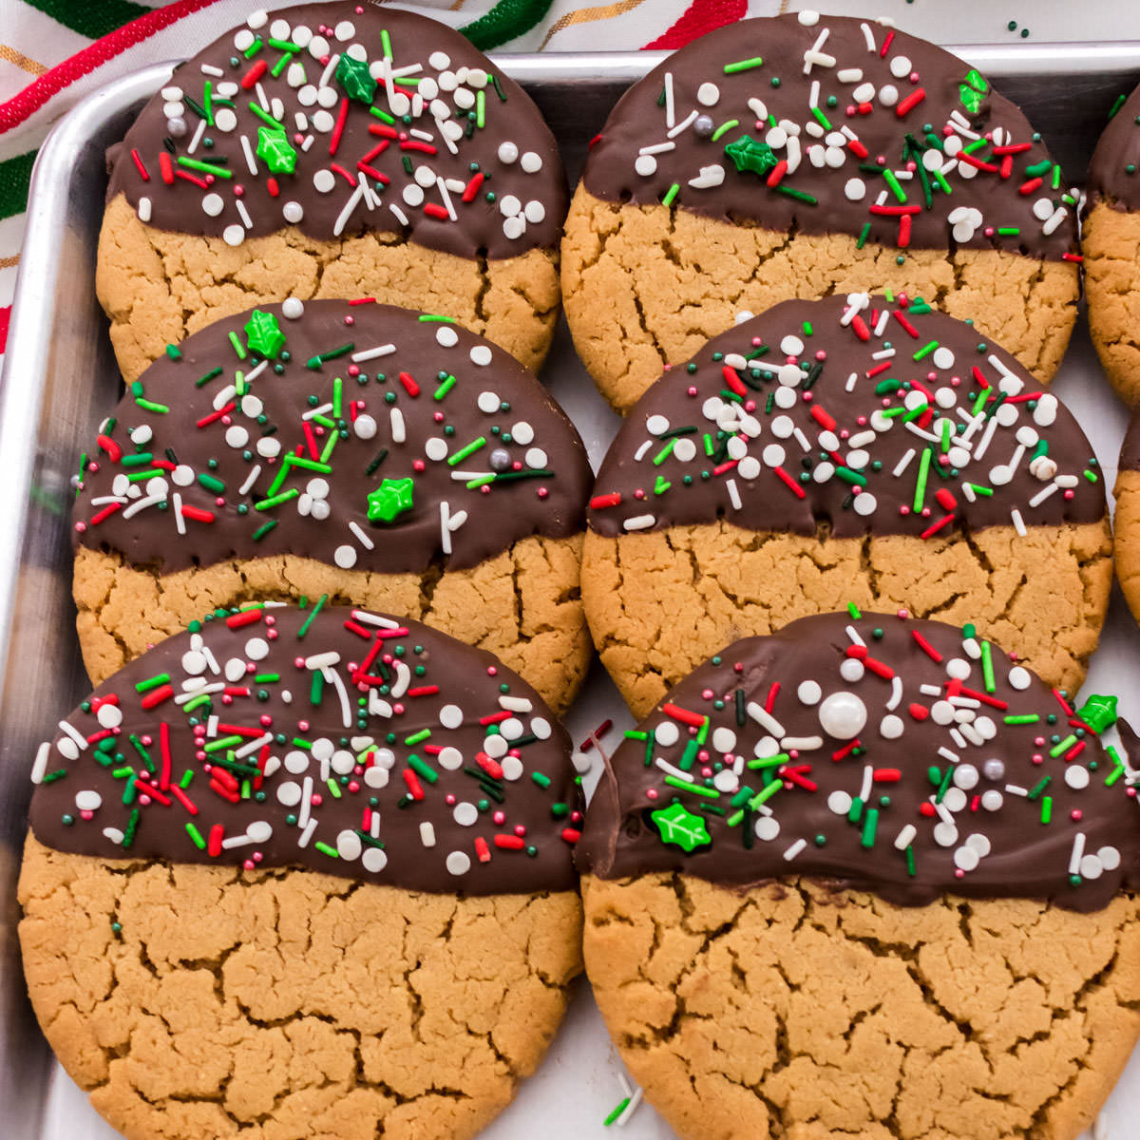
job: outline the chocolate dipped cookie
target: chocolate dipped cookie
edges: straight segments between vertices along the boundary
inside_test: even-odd
[[[1075,699],[1046,685],[974,630],[877,614],[802,618],[770,637],[745,639],[724,650],[675,687],[610,758],[590,806],[576,857],[583,875],[585,965],[606,1024],[631,1074],[683,1140],[828,1140],[839,1135],[888,1140],[1072,1140],[1095,1119],[1140,1034],[1140,862],[1135,795],[1137,739],[1123,724],[1119,748],[1098,737],[1115,719],[1115,698]]]
[[[888,290],[920,296],[957,317],[976,317],[980,331],[997,339],[1044,382],[1050,381],[1068,343],[1078,301],[1076,198],[1025,116],[965,62],[929,43],[874,22],[804,13],[738,22],[706,35],[671,56],[623,96],[595,141],[568,215],[562,246],[562,288],[575,346],[605,397],[624,414],[666,366],[687,360],[707,338],[729,329],[740,310],[759,312],[785,299]]]
[[[1140,87],[1116,107],[1097,144],[1089,169],[1082,229],[1085,286],[1090,334],[1108,378],[1121,398],[1131,406],[1140,403],[1140,306],[1140,191],[1137,182],[1137,165],[1140,161]]]
[[[366,297],[447,314],[504,347],[532,369],[545,357],[559,309],[558,244],[566,203],[565,176],[553,137],[531,99],[460,33],[434,20],[371,2],[300,5],[268,13],[259,9],[179,68],[145,107],[112,156],[105,217],[98,248],[97,293],[111,320],[111,340],[128,383],[172,343],[223,316],[286,299]]]
[[[498,656],[529,679],[557,711],[566,708],[586,672],[590,649],[579,593],[579,563],[590,470],[584,446],[567,416],[512,356],[447,319],[377,304],[291,299],[216,321],[168,350],[135,381],[83,457],[74,511],[75,593],[81,646],[92,682],[99,683],[151,644],[180,630],[203,610],[263,597],[291,600],[319,597],[405,613]]]
[[[441,1140],[471,1137],[511,1100],[519,1082],[536,1068],[564,1013],[569,982],[580,970],[581,909],[571,854],[581,818],[568,738],[535,691],[493,657],[410,620],[344,607],[252,606],[212,613],[101,684],[38,750],[20,893],[23,914],[19,933],[29,994],[43,1029],[61,1062],[103,1116],[130,1140],[177,1137]]]
[[[1112,541],[1101,474],[1091,446],[1070,412],[1008,353],[970,325],[930,309],[923,301],[852,294],[819,301],[787,301],[711,340],[690,362],[672,368],[638,401],[613,441],[595,482],[583,555],[582,594],[595,645],[635,715],[644,715],[668,689],[726,642],[744,635],[768,633],[796,618],[855,605],[977,623],[980,632],[1019,653],[1050,683],[1078,688],[1106,615],[1112,576]]]

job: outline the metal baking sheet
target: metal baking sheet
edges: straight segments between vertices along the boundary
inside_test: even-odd
[[[88,689],[79,658],[70,593],[69,480],[80,450],[117,396],[120,383],[94,289],[95,252],[105,185],[103,150],[122,136],[139,106],[169,78],[170,65],[156,65],[111,84],[89,97],[58,126],[40,152],[33,177],[28,227],[0,391],[0,462],[4,476],[0,498],[0,584],[0,1135],[7,1140],[114,1140],[114,1134],[53,1060],[35,1024],[23,989],[15,933],[15,884],[31,786],[27,776],[35,746]],[[1114,97],[1140,80],[1140,42],[1113,44],[980,45],[956,50],[1023,106],[1078,183]],[[578,984],[566,1023],[536,1076],[524,1084],[515,1103],[483,1133],[486,1140],[528,1140],[538,1129],[550,1136],[601,1136],[604,1115],[622,1098],[621,1067],[584,981]],[[576,179],[587,144],[624,88],[661,60],[661,53],[503,55],[498,63],[534,95],[563,146],[570,179]],[[1071,406],[1090,438],[1110,486],[1127,417],[1101,374],[1082,321],[1053,389]],[[595,392],[562,326],[542,377],[578,425],[596,467],[619,422]],[[1117,590],[1087,688],[1118,692],[1124,714],[1140,719],[1140,634]],[[608,716],[614,720],[612,740],[633,721],[598,665],[567,721],[576,743]],[[1131,1139],[1140,1113],[1140,1049],[1102,1114],[1096,1140]],[[645,1105],[623,1130],[630,1140],[668,1140],[674,1133]]]

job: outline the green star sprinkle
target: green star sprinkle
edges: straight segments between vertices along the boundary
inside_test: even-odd
[[[765,175],[777,165],[777,160],[772,148],[765,143],[755,140],[746,134],[726,146],[725,153],[732,161],[739,172],[751,171],[761,176]]]
[[[272,314],[255,309],[245,327],[249,351],[258,353],[268,359],[275,359],[286,343],[286,338],[279,325],[277,318]]]
[[[967,75],[959,88],[960,99],[962,103],[971,114],[976,114],[980,109],[990,86],[986,79],[977,71],[972,69]]]
[[[296,165],[297,152],[289,142],[284,130],[260,126],[258,132],[257,157],[266,163],[272,173],[293,173]]]
[[[1077,715],[1082,720],[1099,735],[1117,721],[1117,706],[1118,702],[1116,697],[1097,694],[1091,694],[1088,699],[1077,711]]]
[[[334,77],[344,89],[348,97],[366,104],[372,104],[378,85],[376,80],[372,77],[368,63],[354,58],[347,53],[341,55]]]
[[[384,479],[379,487],[368,495],[368,509],[367,514],[370,521],[392,522],[401,514],[413,508],[414,481],[411,476],[399,479]]]
[[[667,808],[651,812],[651,818],[658,828],[663,842],[680,846],[688,853],[698,847],[712,842],[702,817],[687,810],[678,801]]]

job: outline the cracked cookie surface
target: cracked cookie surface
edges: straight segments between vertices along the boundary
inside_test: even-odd
[[[1073,1140],[1093,1119],[1123,1068],[1140,1031],[1140,900],[1121,894],[1103,911],[1080,915],[1037,901],[944,899],[929,906],[900,909],[862,892],[835,890],[801,878],[735,892],[689,876],[660,873],[624,880],[583,879],[586,966],[597,1001],[629,1072],[684,1140],[823,1140],[849,1134],[869,1140]]]
[[[540,247],[507,259],[468,258],[411,244],[392,233],[374,233],[328,240],[313,239],[292,227],[230,247],[224,239],[161,230],[142,223],[122,194],[108,202],[99,241],[95,291],[111,322],[111,338],[123,377],[130,384],[171,345],[215,321],[253,307],[295,297],[301,299],[374,297],[377,301],[453,316],[460,324],[503,347],[532,371],[542,363],[552,339],[559,308],[557,253]]]
[[[1059,368],[1075,319],[1080,284],[1076,265],[996,250],[908,250],[904,264],[897,264],[898,249],[868,242],[859,250],[856,236],[841,234],[814,235],[772,231],[753,225],[732,225],[680,209],[602,201],[580,184],[572,200],[562,245],[562,292],[575,347],[604,396],[624,415],[668,365],[680,364],[696,353],[707,339],[732,328],[740,311],[758,313],[787,298],[811,299],[853,292],[891,292],[919,296],[958,319],[972,319],[980,331],[994,339],[1045,383]]]
[[[645,716],[671,687],[700,663],[740,637],[768,633],[806,615],[845,609],[850,601],[863,610],[889,611],[906,607],[914,616],[954,623],[975,622],[984,635],[1025,658],[1027,665],[1050,683],[1075,691],[1082,680],[1107,610],[1112,577],[1112,537],[1107,523],[1030,528],[1023,538],[1011,527],[986,527],[967,540],[889,535],[820,539],[785,533],[745,531],[722,519],[714,523],[611,538],[588,532],[583,550],[582,595],[586,615],[601,659],[636,717]]]
[[[591,651],[579,593],[579,563],[583,536],[556,539],[534,536],[516,542],[511,549],[470,569],[393,574],[341,569],[317,560],[288,555],[196,567],[161,576],[127,565],[121,556],[81,547],[77,549],[73,585],[81,650],[91,681],[96,685],[157,642],[181,630],[209,610],[257,599],[291,600],[328,594],[330,600],[403,614],[492,653],[532,684],[556,712],[565,711],[585,676]]]
[[[1140,286],[1137,267],[1140,262],[1140,213],[1118,209],[1102,200],[1093,206],[1084,221],[1082,231],[1085,283],[1091,336],[1103,368],[1117,393],[1129,405],[1140,403]]]
[[[1140,471],[1123,469],[1118,472],[1115,488],[1114,536],[1116,543],[1115,569],[1125,598],[1134,617],[1140,623]]]
[[[569,983],[580,970],[581,904],[575,892],[459,898],[367,884],[298,869],[245,872],[230,868],[102,859],[51,851],[29,835],[19,889],[24,914],[19,931],[29,992],[46,1035],[68,1072],[88,1092],[95,1108],[130,1140],[168,1140],[195,1135],[263,1140],[370,1140],[379,1133],[397,1140],[472,1137],[511,1100],[518,1082],[535,1070],[563,1015]]]

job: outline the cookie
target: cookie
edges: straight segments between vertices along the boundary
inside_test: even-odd
[[[565,1010],[568,984],[580,969],[581,911],[571,853],[581,818],[568,738],[534,690],[494,658],[414,622],[342,607],[300,609],[259,604],[211,615],[116,674],[68,717],[35,757],[29,834],[20,884],[20,939],[29,994],[48,1041],[99,1112],[130,1140],[199,1136],[256,1138],[336,1136],[355,1140],[471,1137],[510,1101],[519,1081],[535,1069]]]
[[[258,597],[323,597],[408,614],[495,654],[530,680],[557,710],[566,708],[586,673],[590,649],[579,594],[579,562],[590,471],[584,446],[567,416],[511,355],[443,318],[377,304],[293,299],[215,322],[169,350],[132,385],[83,458],[74,515],[75,593],[81,646],[91,680],[98,684],[126,662],[206,610]]]
[[[1116,574],[1126,601],[1134,616],[1140,621],[1140,416],[1134,414],[1124,438],[1119,456],[1117,476],[1114,489],[1115,511],[1113,519]]]
[[[631,1074],[681,1137],[906,1140],[1072,1140],[1093,1121],[1140,1035],[1140,864],[1135,795],[1137,739],[1121,725],[1121,749],[1097,738],[1115,719],[1115,698],[1095,696],[1074,705],[971,630],[877,614],[833,614],[799,620],[772,637],[741,640],[695,671],[616,749],[591,803],[577,856],[583,875],[586,968],[606,1024]]]
[[[1121,398],[1130,405],[1140,404],[1140,344],[1135,331],[1140,321],[1140,284],[1138,280],[1136,248],[1140,243],[1140,188],[1136,185],[1140,148],[1140,87],[1116,106],[1096,147],[1089,168],[1082,228],[1085,286],[1090,334],[1108,378]]]
[[[582,599],[596,647],[634,714],[644,716],[666,691],[721,646],[746,634],[767,634],[797,617],[845,608],[907,609],[917,616],[976,622],[980,633],[1021,654],[1047,681],[1077,690],[1105,619],[1112,577],[1112,541],[1100,471],[1091,446],[1070,412],[1010,355],[976,330],[916,300],[854,294],[817,301],[788,301],[710,341],[690,362],[666,372],[625,420],[598,473],[590,506],[582,572]]]
[[[876,23],[807,13],[746,21],[714,31],[674,54],[626,93],[595,140],[568,215],[562,249],[562,284],[567,316],[578,351],[603,395],[624,414],[666,366],[688,359],[705,340],[729,328],[740,310],[759,312],[782,300],[860,291],[907,291],[961,318],[971,317],[1046,383],[1060,364],[1075,318],[1079,291],[1075,197],[1026,118],[967,63],[933,45]]]
[[[111,321],[111,337],[123,374],[130,383],[166,348],[214,320],[287,297],[342,298],[361,296],[447,314],[506,348],[530,368],[539,366],[549,346],[559,309],[558,242],[566,205],[565,176],[553,137],[530,98],[458,32],[434,20],[385,7],[336,3],[255,12],[182,66],[150,101],[111,156],[107,206],[98,247],[97,294]]]

